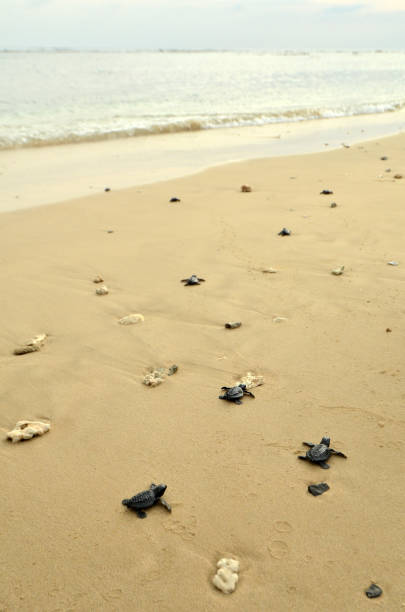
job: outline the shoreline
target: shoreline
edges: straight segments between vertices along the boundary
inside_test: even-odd
[[[150,184],[194,174],[215,166],[248,160],[315,153],[338,148],[344,143],[352,146],[364,142],[394,135],[405,129],[405,110],[390,113],[318,120],[252,127],[232,128],[186,132],[75,144],[16,149],[0,151],[0,184],[2,192],[0,212],[4,212],[58,203],[103,191],[106,187],[117,190]]]

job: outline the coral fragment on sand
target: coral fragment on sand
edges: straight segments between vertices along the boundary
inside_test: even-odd
[[[143,385],[154,387],[159,385],[164,382],[167,376],[170,376],[176,373],[178,369],[177,365],[174,364],[168,368],[160,367],[162,368],[157,368],[153,370],[146,374],[143,380]]]
[[[221,558],[217,564],[217,572],[213,578],[213,583],[215,587],[223,592],[223,593],[228,594],[232,593],[235,589],[239,578],[238,574],[239,570],[239,561],[231,558]]]
[[[18,347],[14,350],[14,355],[19,355],[38,351],[43,345],[47,337],[47,334],[40,334],[35,336],[27,341],[22,346]]]
[[[7,433],[7,438],[11,440],[14,444],[15,443],[22,440],[27,440],[32,438],[36,436],[40,436],[50,430],[50,424],[38,421],[28,421],[25,420],[17,422],[17,423],[14,429]]]
[[[118,323],[122,325],[130,325],[145,321],[144,320],[144,316],[141,314],[137,313],[133,313],[128,315],[127,315],[119,319]]]

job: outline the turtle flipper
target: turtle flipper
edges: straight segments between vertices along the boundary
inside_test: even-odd
[[[158,503],[159,503],[164,507],[165,507],[168,512],[171,512],[172,510],[171,506],[167,503],[167,501],[161,498],[159,498]]]
[[[306,456],[298,456],[299,459],[304,460],[308,460]]]
[[[303,445],[305,445],[311,448],[315,446],[313,443],[303,442]]]
[[[198,281],[201,282],[205,282],[205,279],[201,278],[198,278]]]
[[[231,387],[223,386],[220,388],[223,390],[229,390],[230,388]]]
[[[317,462],[320,467],[324,469],[329,469],[330,467],[327,463],[323,461],[318,461],[320,462]]]
[[[242,401],[240,399],[237,399],[233,400],[235,404],[239,404],[238,405],[242,404]]]
[[[248,391],[245,390],[244,393],[244,395],[248,395],[253,398],[255,398],[254,394],[252,392]]]
[[[147,516],[146,512],[142,511],[144,510],[136,510],[136,513],[139,518],[142,519],[146,518]]]
[[[223,396],[219,396],[219,399],[226,400],[227,399],[226,395],[221,395]]]
[[[344,458],[348,458],[347,457],[344,453],[333,450],[335,449],[330,449],[330,452],[334,455],[339,456]]]

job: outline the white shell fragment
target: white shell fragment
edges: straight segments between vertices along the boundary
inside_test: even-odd
[[[340,267],[335,269],[331,271],[331,274],[338,276],[338,275],[342,275],[344,271],[344,266],[340,266]]]
[[[273,321],[274,323],[278,323],[289,320],[285,317],[279,316],[277,316],[273,318]]]
[[[19,355],[37,351],[41,348],[47,338],[47,334],[40,334],[26,341],[21,347],[17,347],[14,351],[14,355]]]
[[[7,438],[9,439],[14,443],[18,442],[22,440],[27,440],[32,438],[36,436],[40,436],[50,430],[50,424],[38,421],[28,421],[25,420],[17,422],[17,423],[14,429],[7,433]]]
[[[138,323],[144,321],[144,316],[141,314],[134,313],[125,316],[120,319],[119,319],[118,323],[122,325],[129,325]]]
[[[105,295],[109,293],[109,292],[108,288],[104,285],[103,285],[99,287],[98,287],[95,292],[98,295]]]
[[[264,384],[264,377],[260,375],[255,375],[255,374],[251,372],[246,372],[248,373],[239,380],[241,381],[236,382],[236,385],[243,384],[247,385],[246,386],[247,391],[248,390],[255,387],[260,386]]]
[[[94,283],[100,283],[104,282],[104,279],[99,275],[97,275],[93,280]]]
[[[231,558],[221,558],[217,564],[217,572],[213,579],[213,583],[215,587],[223,592],[223,593],[228,594],[232,593],[235,589],[239,578],[238,574],[239,570],[239,561]]]
[[[275,269],[270,267],[271,268],[266,268],[262,269],[262,273],[266,273],[273,274],[277,273],[277,269],[276,271]]]
[[[396,266],[400,265],[399,264],[399,262],[395,261],[391,261],[387,262],[387,265]]]

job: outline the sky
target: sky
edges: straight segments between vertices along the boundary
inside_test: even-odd
[[[405,49],[405,0],[1,0],[0,49],[55,48],[122,50],[153,49],[373,49]]]

